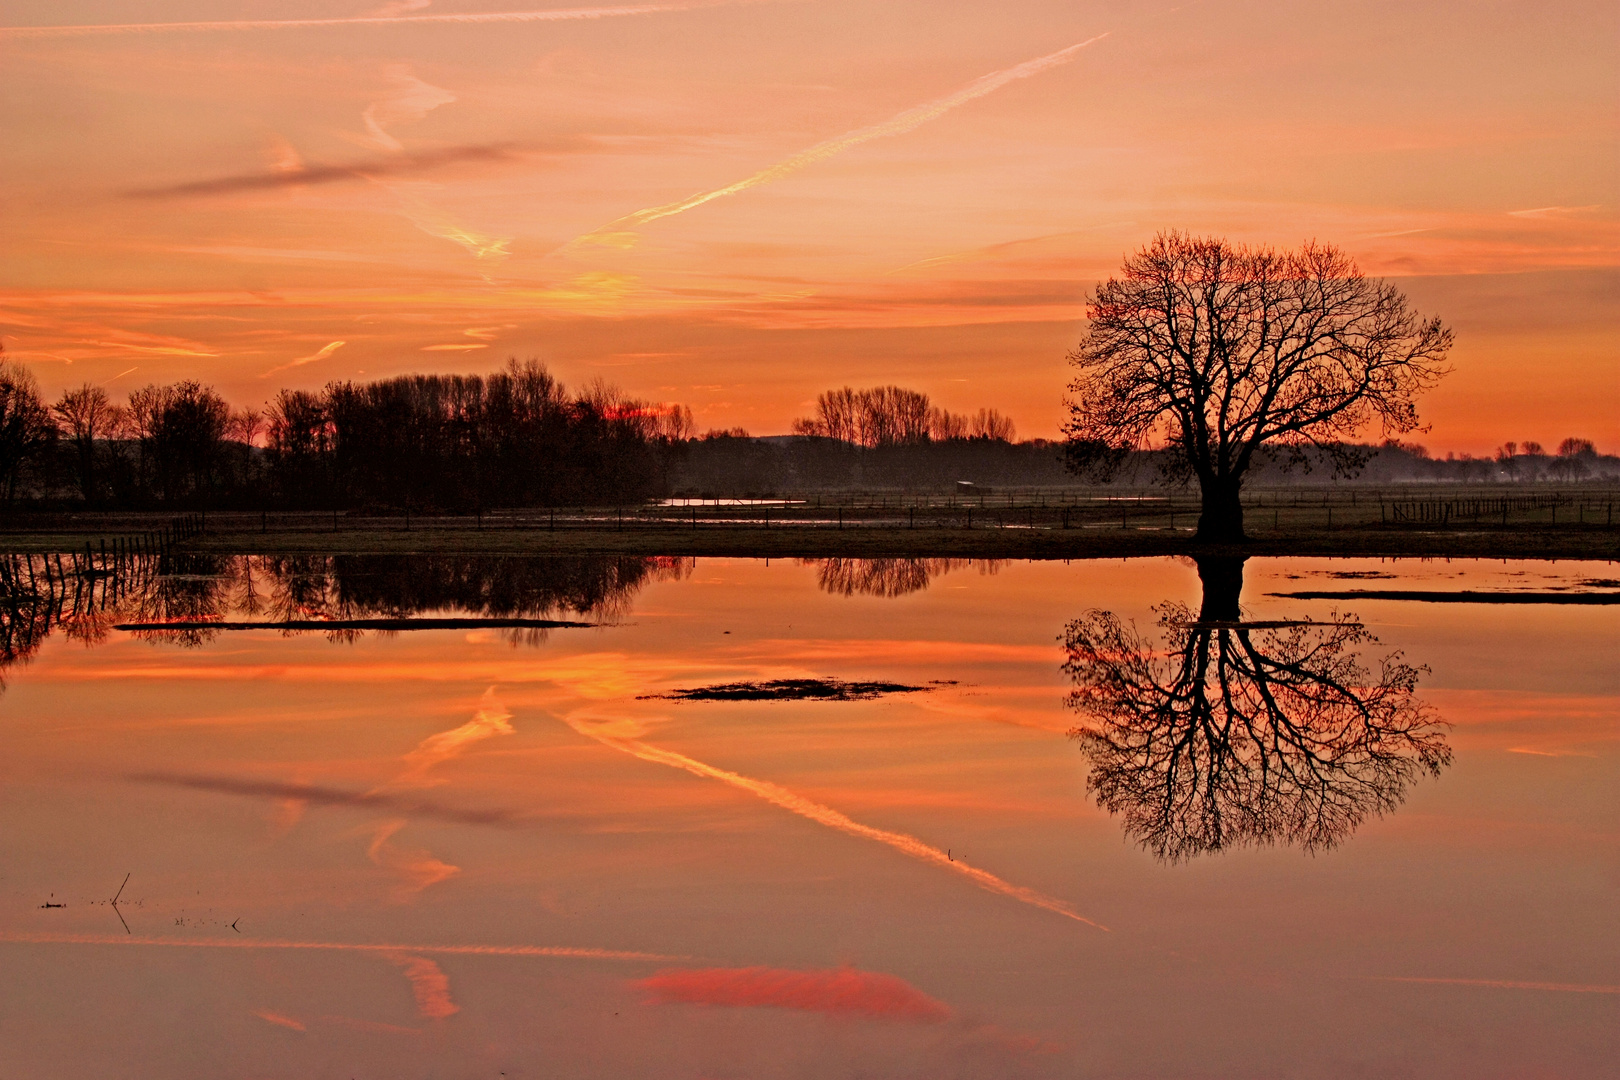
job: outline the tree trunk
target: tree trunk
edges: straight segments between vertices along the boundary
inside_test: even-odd
[[[1240,499],[1240,486],[1237,482],[1207,481],[1202,488],[1201,509],[1195,541],[1203,543],[1236,543],[1246,540],[1243,528],[1243,511]]]
[[[1245,557],[1200,557],[1195,559],[1203,591],[1202,602],[1199,617],[1199,622],[1241,622],[1240,600]]]

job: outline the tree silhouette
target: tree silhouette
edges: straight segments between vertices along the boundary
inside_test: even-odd
[[[112,403],[102,388],[86,383],[78,389],[65,391],[52,409],[62,430],[74,448],[76,469],[82,494],[87,504],[98,502],[100,494],[97,441],[110,439],[120,428],[124,419],[122,409]]]
[[[14,497],[20,472],[24,463],[39,455],[53,444],[57,431],[49,412],[39,396],[37,382],[31,372],[0,354],[0,485],[8,502]]]
[[[1417,428],[1416,396],[1439,380],[1453,335],[1436,319],[1420,319],[1393,284],[1364,278],[1350,258],[1330,245],[1310,243],[1297,251],[1277,252],[1167,231],[1125,261],[1121,275],[1100,285],[1087,308],[1088,332],[1069,360],[1077,369],[1067,430],[1072,467],[1101,479],[1113,473],[1128,452],[1164,440],[1173,474],[1197,479],[1203,496],[1197,539],[1223,543],[1244,539],[1240,492],[1244,477],[1263,447],[1281,448],[1303,463],[1305,446],[1325,451],[1341,471],[1363,465],[1367,451],[1346,442],[1373,419],[1390,435]]]
[[[1396,810],[1420,772],[1436,776],[1452,760],[1438,715],[1414,696],[1421,669],[1403,663],[1399,652],[1382,657],[1375,672],[1364,667],[1356,650],[1377,640],[1349,615],[1332,615],[1326,622],[1243,624],[1238,617],[1241,559],[1201,560],[1206,600],[1197,618],[1187,606],[1169,602],[1156,609],[1164,641],[1156,644],[1108,611],[1091,610],[1066,627],[1064,670],[1077,684],[1067,701],[1083,718],[1070,733],[1093,764],[1086,786],[1101,807],[1122,816],[1126,834],[1170,863],[1236,846],[1289,843],[1311,852],[1334,847],[1368,818]]]

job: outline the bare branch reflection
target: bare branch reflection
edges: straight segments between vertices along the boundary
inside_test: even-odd
[[[1367,818],[1396,810],[1410,785],[1423,773],[1437,777],[1451,759],[1443,720],[1414,694],[1423,669],[1405,663],[1399,651],[1382,657],[1370,671],[1358,653],[1378,640],[1350,616],[1333,613],[1325,621],[1299,624],[1244,624],[1238,608],[1242,560],[1200,560],[1205,596],[1201,612],[1170,601],[1156,608],[1161,640],[1155,641],[1109,611],[1091,610],[1066,627],[1064,668],[1076,685],[1067,702],[1082,718],[1070,733],[1093,765],[1086,785],[1100,806],[1122,817],[1126,834],[1160,858],[1172,862],[1241,845],[1295,844],[1312,853],[1344,841]]]
[[[822,590],[830,594],[846,596],[862,595],[895,598],[926,590],[934,578],[976,565],[980,573],[993,575],[999,572],[1005,560],[932,558],[829,558],[800,560],[803,564],[819,566],[818,582]]]

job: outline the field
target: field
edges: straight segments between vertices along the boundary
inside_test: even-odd
[[[0,526],[0,550],[100,556],[128,545],[249,554],[442,553],[768,557],[936,557],[1063,559],[1150,556],[1191,552],[1198,508],[1196,495],[1145,491],[1050,489],[931,496],[890,493],[819,493],[767,499],[691,499],[646,506],[507,510],[469,513],[231,512],[190,515],[115,513],[14,514]],[[1324,488],[1261,489],[1246,494],[1247,555],[1276,555],[1620,559],[1620,531],[1614,513],[1620,490],[1605,487],[1392,489]]]

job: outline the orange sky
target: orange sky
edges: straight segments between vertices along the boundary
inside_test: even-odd
[[[541,8],[535,0],[8,0],[0,36],[3,191],[0,338],[52,394],[88,379],[121,393],[152,380],[204,379],[241,405],[259,405],[279,387],[412,371],[488,371],[512,355],[543,357],[570,384],[603,376],[642,396],[690,403],[700,424],[779,433],[828,385],[902,382],[957,410],[992,404],[1012,414],[1023,436],[1054,436],[1086,289],[1161,227],[1281,244],[1317,237],[1347,247],[1369,272],[1399,276],[1415,302],[1456,327],[1455,372],[1427,402],[1431,449],[1482,452],[1502,441],[1583,436],[1620,451],[1620,251],[1613,4],[1138,2],[760,0]],[[99,25],[85,33],[14,28]]]

